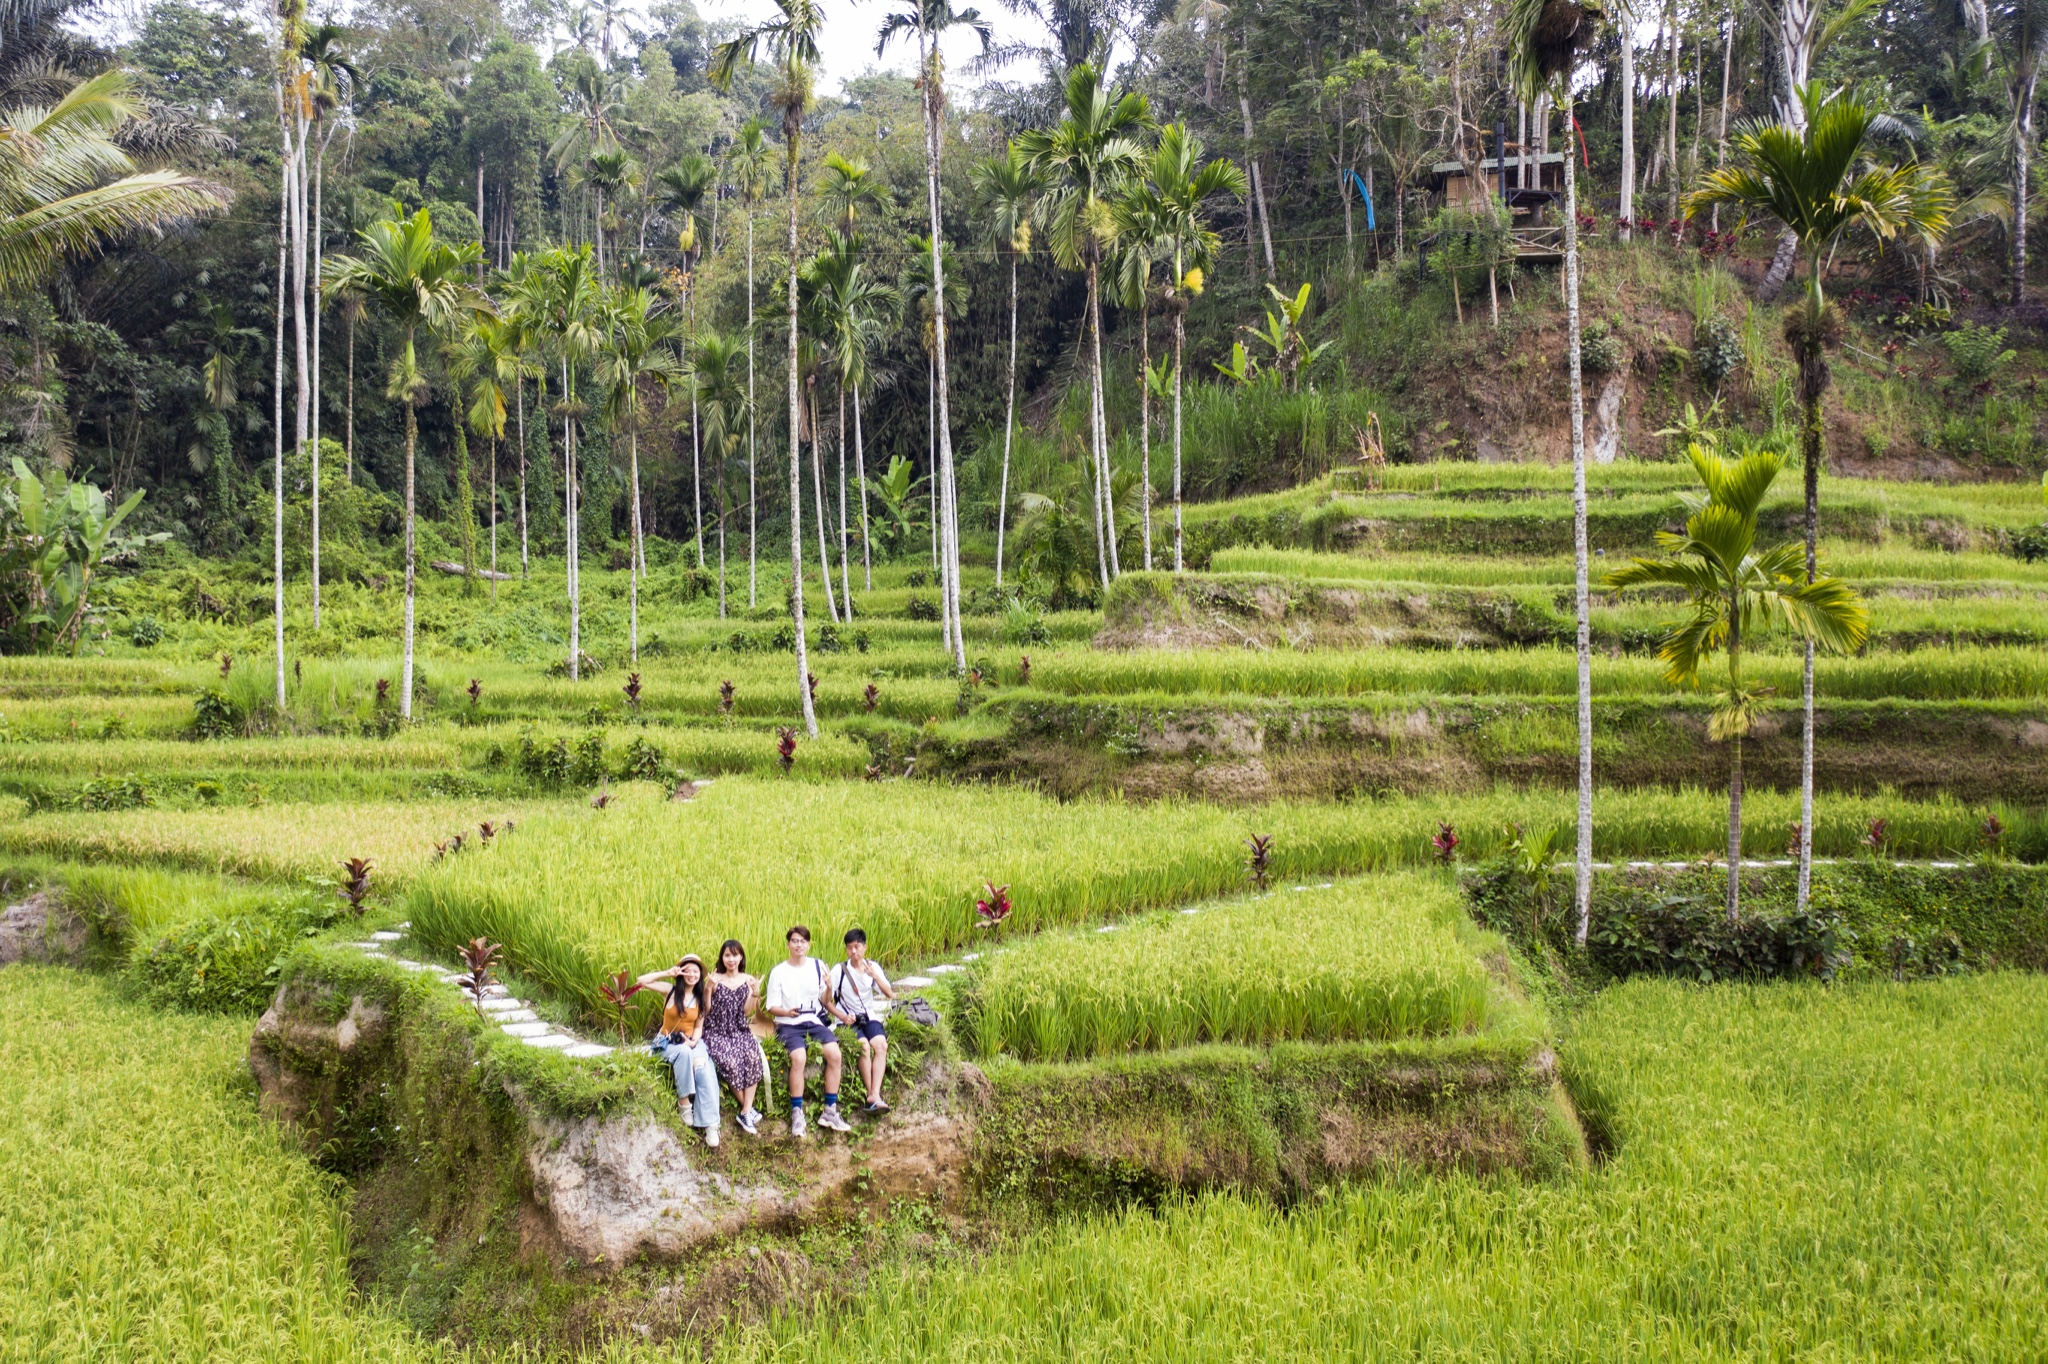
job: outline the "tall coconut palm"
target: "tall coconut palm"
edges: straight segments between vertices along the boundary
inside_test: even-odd
[[[575,55],[565,91],[570,107],[570,119],[547,150],[557,175],[568,177],[595,155],[615,151],[625,124],[625,85],[620,78],[602,71],[587,53]],[[604,205],[600,192],[597,214],[601,219]]]
[[[1506,25],[1511,85],[1518,98],[1529,103],[1546,94],[1563,113],[1567,137],[1565,152],[1565,286],[1574,510],[1578,752],[1578,809],[1575,866],[1575,893],[1578,941],[1585,944],[1589,932],[1592,879],[1592,752],[1589,565],[1577,214],[1572,78],[1581,53],[1591,44],[1605,15],[1597,0],[1510,0]]]
[[[1015,142],[1028,166],[1053,186],[1039,204],[1039,221],[1047,230],[1055,259],[1066,269],[1085,269],[1087,280],[1087,324],[1091,354],[1091,453],[1097,489],[1098,574],[1105,589],[1117,571],[1114,514],[1102,395],[1100,267],[1116,227],[1108,204],[1124,182],[1140,171],[1145,153],[1140,139],[1152,122],[1147,98],[1135,92],[1113,97],[1092,65],[1075,66],[1065,83],[1065,116],[1055,128],[1027,130]]]
[[[1244,171],[1223,158],[1202,162],[1203,142],[1180,122],[1163,128],[1140,192],[1147,196],[1171,241],[1173,272],[1164,303],[1173,316],[1173,436],[1174,572],[1184,570],[1183,536],[1182,413],[1185,316],[1191,297],[1201,292],[1204,272],[1219,246],[1219,238],[1208,226],[1203,207],[1211,199],[1224,193],[1241,199],[1249,190]]]
[[[706,194],[713,190],[717,176],[713,164],[701,154],[691,153],[656,175],[655,186],[658,203],[664,213],[680,217],[677,236],[683,278],[684,304],[691,326],[695,327],[695,275],[700,253],[694,214]],[[703,517],[701,441],[694,388],[690,389],[692,443],[693,531],[698,569],[705,567],[702,528]]]
[[[1688,215],[1721,203],[1776,218],[1795,240],[1809,270],[1804,300],[1788,311],[1784,329],[1799,365],[1802,408],[1801,450],[1804,476],[1806,561],[1809,578],[1817,573],[1818,485],[1824,433],[1822,399],[1829,377],[1826,349],[1839,336],[1840,318],[1824,296],[1822,264],[1851,229],[1865,230],[1883,242],[1904,234],[1935,242],[1945,233],[1953,198],[1938,170],[1920,163],[1883,167],[1867,163],[1873,136],[1886,116],[1855,97],[1809,82],[1797,90],[1803,127],[1789,122],[1750,125],[1732,141],[1738,163],[1709,173],[1685,202]],[[1799,907],[1804,910],[1809,896],[1812,837],[1813,645],[1808,641],[1804,663]]]
[[[999,592],[1003,584],[1005,539],[1009,498],[1009,473],[1016,421],[1015,417],[1019,262],[1029,253],[1032,243],[1030,218],[1043,183],[1013,147],[1003,155],[989,158],[974,166],[973,179],[976,191],[976,216],[992,249],[1007,256],[1009,264],[1010,311],[1005,434],[999,492],[995,582]]]
[[[402,403],[405,415],[405,557],[401,715],[409,721],[412,715],[416,581],[416,479],[417,405],[427,388],[415,340],[422,329],[434,334],[453,326],[463,314],[488,308],[488,303],[469,281],[470,272],[482,254],[478,243],[449,244],[436,238],[428,211],[422,208],[411,217],[377,222],[359,234],[359,254],[335,259],[327,293],[357,295],[399,329],[404,342],[392,366],[387,396]]]
[[[703,419],[703,439],[716,475],[719,503],[719,553],[720,617],[726,616],[726,581],[725,524],[728,508],[726,471],[745,445],[751,422],[751,402],[746,386],[744,346],[739,339],[705,331],[690,345],[687,357],[688,378]]]
[[[727,166],[734,178],[746,212],[747,238],[746,294],[747,302],[746,342],[747,352],[747,429],[749,592],[749,609],[755,607],[757,598],[757,531],[755,361],[754,229],[755,209],[765,194],[770,166],[771,149],[760,119],[751,119],[741,125],[726,153]]]
[[[523,581],[531,567],[527,491],[528,446],[525,417],[525,381],[529,378],[542,379],[546,371],[534,361],[542,340],[542,301],[538,286],[541,276],[532,257],[523,252],[513,253],[500,279],[501,301],[500,312],[513,365],[509,377],[514,393],[515,434],[518,450],[518,530],[520,545],[520,574]]]
[[[779,107],[785,147],[785,182],[787,205],[788,432],[790,447],[792,606],[796,644],[796,682],[808,736],[815,738],[817,731],[815,709],[810,696],[802,598],[799,437],[802,430],[798,328],[799,212],[798,176],[804,113],[811,101],[814,67],[820,58],[819,41],[825,23],[821,0],[774,0],[780,17],[746,31],[716,49],[711,70],[712,84],[727,92],[740,65],[752,66],[764,44],[776,60],[778,71],[772,98]]]
[[[832,583],[832,569],[826,533],[826,499],[822,468],[822,428],[818,405],[818,383],[824,375],[831,330],[824,292],[820,279],[821,262],[829,259],[829,248],[805,262],[799,272],[799,360],[805,404],[804,413],[812,454],[814,517],[823,594],[828,615],[836,624],[841,618],[836,591]]]
[[[889,319],[896,314],[901,294],[870,277],[861,258],[862,240],[834,233],[814,267],[838,392],[841,569],[842,591],[851,619],[850,555],[848,551],[849,513],[846,497],[846,400],[850,390],[854,401],[855,477],[860,485],[860,507],[865,589],[872,589],[871,562],[868,550],[868,494],[860,416],[860,391],[867,378],[869,352],[881,342]]]
[[[304,450],[309,436],[309,390],[306,291],[306,142],[312,116],[311,83],[302,55],[305,32],[305,0],[280,0],[277,9],[280,27],[273,84],[280,137],[280,203],[277,288],[273,298],[275,317],[273,420],[273,537],[275,702],[281,712],[286,703],[284,551],[284,418],[285,314],[289,303],[294,320],[295,364],[294,452]]]
[[[671,384],[682,377],[674,348],[681,332],[676,320],[660,312],[653,293],[639,288],[610,296],[600,315],[602,339],[597,358],[597,380],[604,391],[607,421],[614,432],[622,429],[628,434],[632,566],[629,575],[629,654],[636,663],[639,582],[645,573],[644,526],[637,438],[647,419],[644,387]]]
[[[312,183],[311,278],[312,317],[310,378],[311,472],[310,528],[312,623],[316,631],[320,628],[322,611],[320,561],[321,539],[321,291],[324,269],[324,164],[326,149],[344,122],[340,116],[361,75],[345,54],[343,30],[331,23],[322,23],[305,30],[300,53],[307,75],[312,124],[308,139],[314,154]]]
[[[603,295],[589,244],[575,248],[557,247],[543,254],[537,262],[533,287],[537,323],[552,360],[558,367],[561,398],[556,409],[562,417],[563,438],[565,537],[565,590],[571,614],[567,659],[571,681],[580,680],[580,479],[577,455],[578,418],[585,412],[577,393],[582,366],[596,356],[604,343],[601,322]]]
[[[857,231],[861,211],[875,212],[890,203],[889,186],[863,157],[848,158],[834,151],[826,156],[817,190],[820,198],[832,212],[832,220],[840,233],[850,236]]]
[[[1113,277],[1118,305],[1137,308],[1140,322],[1140,356],[1136,378],[1140,401],[1140,519],[1143,565],[1148,573],[1153,567],[1152,484],[1150,465],[1151,392],[1150,329],[1154,266],[1164,257],[1170,257],[1174,234],[1172,213],[1144,181],[1133,179],[1112,205],[1116,221]]]
[[[927,359],[927,489],[930,507],[931,560],[934,572],[941,572],[945,561],[939,439],[942,424],[939,418],[937,372],[937,320],[935,316],[941,297],[932,263],[934,258],[928,236],[916,236],[909,242],[911,254],[901,275],[905,308],[918,318],[920,346]],[[948,322],[965,318],[968,308],[967,292],[957,287],[945,293],[943,300]],[[950,275],[958,279],[958,272],[951,269],[956,257],[950,242],[942,245],[937,257]],[[942,609],[942,644],[950,653],[954,621],[949,610]]]
[[[1772,689],[1747,685],[1742,670],[1744,642],[1778,623],[1806,642],[1844,653],[1860,647],[1868,631],[1868,612],[1860,596],[1843,580],[1802,571],[1802,546],[1796,540],[1760,549],[1757,514],[1784,461],[1775,451],[1758,451],[1732,462],[1695,444],[1688,452],[1707,494],[1687,498],[1689,514],[1683,534],[1658,533],[1661,558],[1637,558],[1609,576],[1610,588],[1654,588],[1679,591],[1690,599],[1692,615],[1672,628],[1659,645],[1667,680],[1676,685],[1696,685],[1702,665],[1718,650],[1727,653],[1727,680],[1709,723],[1709,738],[1730,744],[1727,916],[1731,925],[1738,920],[1744,787],[1742,742]]]
[[[906,7],[887,16],[879,32],[876,49],[878,57],[892,41],[914,33],[918,44],[925,140],[929,250],[936,305],[933,311],[939,466],[944,520],[941,581],[956,671],[966,672],[963,632],[960,623],[960,576],[957,493],[951,435],[941,200],[944,99],[941,39],[949,29],[964,28],[978,36],[984,56],[989,51],[994,29],[975,9],[954,10],[949,0],[910,0]]]
[[[488,474],[488,500],[491,512],[489,551],[489,567],[493,603],[497,596],[499,499],[497,474],[498,448],[504,437],[509,409],[505,400],[505,384],[520,382],[519,321],[498,313],[479,312],[465,317],[444,351],[449,375],[464,391],[464,417],[470,430],[489,441]]]

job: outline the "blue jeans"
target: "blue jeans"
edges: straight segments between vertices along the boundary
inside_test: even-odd
[[[702,1128],[716,1128],[720,1120],[720,1095],[715,1067],[705,1046],[672,1043],[656,1040],[649,1049],[671,1066],[678,1098],[692,1101],[689,1125]]]

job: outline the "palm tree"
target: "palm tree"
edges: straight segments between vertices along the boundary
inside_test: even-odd
[[[1603,15],[1597,4],[1568,0],[1511,0],[1506,22],[1511,85],[1518,99],[1531,103],[1546,94],[1563,113],[1567,137],[1565,152],[1565,281],[1571,438],[1574,486],[1575,588],[1577,632],[1578,810],[1575,867],[1577,939],[1583,946],[1589,934],[1592,879],[1592,752],[1589,565],[1576,190],[1572,78],[1581,52],[1592,43]]]
[[[835,233],[813,265],[838,388],[841,565],[842,589],[850,620],[852,599],[848,548],[849,518],[846,500],[845,421],[846,396],[850,389],[854,399],[855,475],[859,482],[865,589],[872,590],[871,560],[868,547],[868,494],[861,429],[860,389],[867,378],[867,353],[881,341],[888,319],[894,316],[901,298],[896,290],[869,277],[860,256],[862,240]]]
[[[534,285],[537,324],[559,367],[562,398],[557,408],[562,418],[563,433],[565,537],[565,585],[570,611],[568,662],[571,681],[580,680],[580,486],[577,456],[577,419],[584,411],[576,395],[581,364],[597,355],[603,344],[601,325],[603,289],[597,277],[589,243],[576,248],[555,247],[539,258]]]
[[[742,346],[738,339],[707,331],[690,346],[687,359],[689,379],[695,401],[703,416],[704,447],[712,453],[712,466],[717,472],[719,505],[720,618],[726,616],[726,574],[725,529],[727,505],[725,472],[737,455],[752,425],[751,401],[742,372]]]
[[[821,262],[829,256],[829,248],[803,263],[799,271],[799,325],[801,330],[799,356],[803,392],[807,395],[805,416],[812,453],[814,516],[823,592],[828,614],[836,624],[840,618],[826,536],[826,501],[822,472],[822,425],[819,418],[817,388],[831,331],[820,279]]]
[[[1732,462],[1695,444],[1688,451],[1707,493],[1686,498],[1689,514],[1683,534],[1658,533],[1662,558],[1638,558],[1611,574],[1607,584],[1613,589],[1654,588],[1680,591],[1691,599],[1692,615],[1672,628],[1659,645],[1667,682],[1695,686],[1702,665],[1717,649],[1726,651],[1728,675],[1709,724],[1709,738],[1730,743],[1727,916],[1732,925],[1739,915],[1743,785],[1742,740],[1773,689],[1746,685],[1742,669],[1744,640],[1781,622],[1810,647],[1817,641],[1833,651],[1852,651],[1861,645],[1869,629],[1867,608],[1856,592],[1841,579],[1802,572],[1802,546],[1796,541],[1758,548],[1758,510],[1784,462],[1775,451],[1758,451]]]
[[[848,236],[855,234],[861,209],[878,210],[887,205],[890,199],[888,186],[863,157],[846,158],[835,151],[827,155],[823,165],[823,175],[817,190],[819,196],[833,211],[833,220],[839,232]]]
[[[445,353],[451,379],[469,387],[465,417],[471,430],[490,441],[488,501],[491,509],[489,565],[493,603],[497,595],[499,498],[497,476],[498,447],[504,438],[508,413],[504,385],[523,383],[522,328],[518,318],[502,313],[477,313],[467,318]]]
[[[685,306],[695,326],[694,288],[696,264],[700,254],[693,215],[705,195],[713,189],[717,173],[708,159],[694,152],[658,174],[655,182],[659,206],[665,213],[682,215],[677,238],[682,260]],[[701,445],[694,387],[690,392],[693,468],[694,536],[698,569],[705,568],[702,532]]]
[[[643,169],[627,151],[617,147],[605,147],[588,155],[585,180],[597,194],[596,228],[597,268],[602,275],[606,264],[607,227],[613,229],[612,254],[614,266],[617,259],[616,229],[618,221],[618,205],[628,192],[639,187]],[[607,203],[611,213],[607,217]]]
[[[1219,193],[1242,198],[1249,188],[1242,169],[1221,158],[1202,163],[1203,143],[1183,123],[1176,123],[1163,128],[1140,193],[1149,200],[1150,210],[1172,241],[1173,273],[1164,304],[1174,316],[1173,411],[1174,572],[1183,572],[1182,377],[1186,314],[1190,297],[1201,292],[1204,268],[1213,258],[1220,242],[1203,217],[1203,205]]]
[[[960,623],[960,576],[957,495],[951,434],[941,203],[941,183],[944,109],[943,62],[939,41],[947,30],[963,26],[978,36],[986,56],[994,31],[975,9],[954,10],[949,0],[910,0],[906,8],[887,15],[878,35],[876,51],[879,57],[893,39],[915,32],[918,41],[920,79],[923,95],[929,237],[933,289],[937,302],[933,310],[939,466],[943,507],[941,584],[957,673],[966,672],[963,632]]]
[[[557,174],[565,177],[596,155],[615,151],[624,122],[626,88],[619,77],[605,73],[584,53],[574,59],[566,92],[570,106],[570,120],[547,150]],[[597,215],[602,218],[603,202],[600,187]],[[602,269],[601,253],[597,265]]]
[[[755,363],[754,228],[755,209],[766,192],[770,155],[770,148],[760,119],[750,119],[740,127],[726,154],[727,164],[734,176],[747,216],[747,325],[747,452],[749,525],[749,609],[757,604],[757,540]]]
[[[942,563],[940,470],[935,307],[939,298],[928,237],[918,236],[910,240],[910,253],[902,275],[903,302],[919,318],[919,344],[927,359],[928,418],[927,427],[927,481],[931,513],[931,560],[934,571],[939,573]],[[965,318],[968,300],[963,291],[956,289],[944,299],[949,321]],[[954,251],[949,243],[943,245],[938,257],[949,266],[954,260]],[[942,611],[942,629],[946,634],[944,645],[950,650],[950,620]]]
[[[1915,162],[1895,167],[1867,166],[1864,158],[1885,116],[1851,95],[1827,93],[1817,81],[1797,89],[1803,128],[1787,122],[1750,125],[1733,139],[1738,164],[1710,172],[1685,202],[1688,216],[1721,203],[1778,218],[1808,262],[1806,298],[1788,313],[1785,328],[1800,369],[1806,560],[1809,579],[1817,573],[1818,481],[1824,434],[1822,400],[1829,376],[1825,350],[1839,332],[1839,317],[1823,296],[1822,263],[1851,229],[1866,230],[1883,242],[1903,233],[1936,241],[1945,231],[1953,198],[1937,170]],[[1813,649],[1809,640],[1804,664],[1799,909],[1806,909],[1810,888],[1812,811]]]
[[[1146,96],[1133,92],[1113,99],[1093,66],[1083,63],[1071,72],[1065,86],[1066,116],[1056,128],[1022,132],[1015,142],[1029,168],[1056,186],[1039,204],[1040,223],[1048,229],[1055,258],[1065,269],[1084,268],[1087,276],[1087,323],[1091,352],[1091,452],[1097,489],[1098,572],[1105,589],[1117,570],[1114,514],[1104,421],[1101,346],[1100,263],[1115,230],[1107,202],[1142,165],[1143,149],[1137,137],[1152,124]]]
[[[601,310],[602,347],[598,355],[597,379],[605,391],[607,420],[615,431],[623,426],[629,437],[631,517],[631,570],[629,576],[629,654],[637,663],[638,590],[645,571],[644,530],[637,439],[646,419],[642,381],[669,384],[681,377],[673,348],[681,331],[674,320],[658,312],[653,293],[637,288],[613,296]]]
[[[1115,218],[1115,282],[1118,305],[1138,309],[1140,320],[1140,362],[1136,377],[1140,401],[1140,521],[1144,569],[1149,572],[1153,566],[1150,454],[1150,309],[1152,301],[1152,269],[1162,252],[1169,252],[1174,237],[1172,213],[1144,181],[1133,181],[1112,205]]]
[[[321,626],[320,529],[321,493],[320,465],[321,415],[321,294],[324,254],[324,162],[326,149],[343,122],[335,117],[362,78],[343,50],[343,30],[328,22],[306,30],[299,53],[307,71],[309,102],[316,132],[310,139],[314,149],[311,249],[312,311],[310,382],[311,432],[311,564],[312,624],[316,632]]]
[[[974,167],[973,175],[976,192],[976,213],[992,248],[1009,258],[1010,306],[1009,351],[1003,462],[999,493],[995,583],[999,592],[1003,584],[1005,538],[1009,497],[1009,473],[1015,426],[1018,295],[1018,264],[1031,248],[1031,214],[1043,185],[1013,147],[1005,155],[988,158]]]
[[[1995,24],[1992,50],[2004,58],[2004,74],[2012,116],[2010,131],[2013,142],[2011,301],[2014,308],[2023,304],[2027,258],[2030,165],[2034,150],[2034,113],[2043,62],[2048,60],[2048,0],[2016,0],[1993,8],[1986,4],[1987,15]]]
[[[798,174],[803,115],[811,100],[814,67],[820,58],[818,42],[825,24],[821,0],[774,0],[781,17],[746,31],[717,48],[711,70],[712,84],[727,92],[741,63],[751,66],[765,43],[780,67],[772,98],[780,106],[785,147],[788,253],[787,307],[788,339],[788,409],[790,450],[792,603],[796,649],[797,688],[809,737],[817,737],[816,713],[810,696],[802,598],[799,436],[802,426],[800,406],[798,248],[799,213]]]
[[[392,367],[387,395],[404,404],[406,441],[404,629],[401,716],[410,721],[413,695],[416,576],[416,479],[417,403],[427,390],[415,343],[418,331],[440,332],[452,326],[463,313],[487,309],[488,303],[467,280],[469,272],[482,255],[479,243],[450,244],[436,239],[428,211],[422,208],[410,218],[377,222],[359,234],[360,255],[335,259],[328,295],[358,295],[387,318],[403,335],[403,346]]]

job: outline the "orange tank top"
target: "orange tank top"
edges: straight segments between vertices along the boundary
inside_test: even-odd
[[[668,1033],[682,1032],[687,1034],[696,1031],[701,1012],[693,997],[687,1007],[679,1013],[674,1007],[671,996],[670,1001],[664,1004],[662,1031]]]

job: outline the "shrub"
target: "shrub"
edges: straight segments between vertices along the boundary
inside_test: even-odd
[[[123,776],[94,779],[86,783],[74,801],[78,809],[89,811],[105,811],[144,808],[153,804],[153,796],[148,784],[132,773]]]
[[[2007,331],[2002,327],[1994,329],[1973,324],[1966,324],[1956,330],[1943,334],[1941,340],[1948,354],[1957,379],[1964,383],[1973,385],[1987,381],[2015,358],[2016,352],[2005,347]]]
[[[658,780],[662,775],[664,763],[663,751],[644,737],[636,736],[628,745],[620,773],[622,778],[649,780]]]
[[[1625,360],[1624,342],[1605,322],[1595,321],[1584,325],[1581,334],[1581,366],[1587,373],[1602,374],[1620,370]]]
[[[816,642],[816,648],[823,653],[841,653],[844,647],[837,624],[828,623],[820,627]]]
[[[608,776],[604,752],[605,738],[602,730],[593,729],[586,732],[576,743],[569,773],[570,781],[579,785],[595,784]]]
[[[162,623],[153,615],[146,615],[136,619],[131,626],[130,637],[132,644],[138,648],[152,648],[163,640],[165,633]]]
[[[910,620],[937,623],[940,619],[940,612],[938,604],[930,598],[911,597],[906,604],[906,615]]]
[[[199,739],[218,739],[231,737],[241,729],[243,718],[238,709],[221,688],[206,688],[195,697],[192,731]]]
[[[770,642],[770,648],[775,651],[794,653],[796,646],[796,635],[793,623],[783,622],[776,630]]]
[[[1742,366],[1744,355],[1740,330],[1725,317],[1714,315],[1703,319],[1695,329],[1692,362],[1696,378],[1702,385],[1716,389]]]

